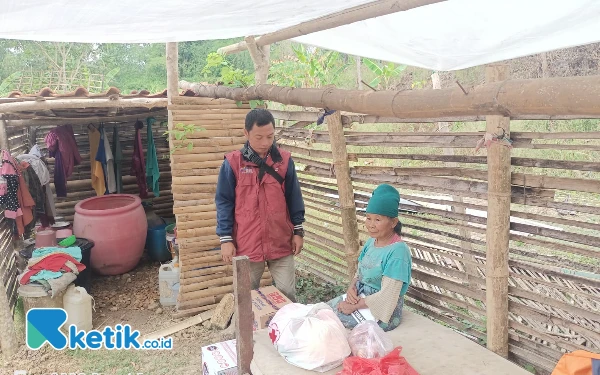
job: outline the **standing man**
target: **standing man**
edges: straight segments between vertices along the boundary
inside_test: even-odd
[[[229,264],[236,255],[249,256],[251,267],[251,288],[258,289],[266,262],[278,289],[291,300],[295,302],[295,276],[294,255],[299,255],[303,248],[303,227],[305,208],[294,164],[290,153],[277,147],[275,143],[275,121],[272,114],[266,109],[253,109],[247,115],[245,121],[245,134],[247,141],[242,150],[232,152],[227,154],[220,170],[215,199],[217,211],[217,228],[216,233],[220,238],[222,259]]]

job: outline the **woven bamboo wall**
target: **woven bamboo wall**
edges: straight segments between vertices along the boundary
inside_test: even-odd
[[[514,132],[511,136],[514,142],[510,256],[510,352],[513,360],[534,366],[540,373],[549,373],[563,352],[580,349],[600,352],[600,259],[597,245],[600,241],[600,188],[599,171],[600,132]],[[439,133],[433,124],[399,124],[393,125],[356,124],[346,134],[362,242],[368,238],[364,226],[364,210],[371,191],[380,183],[390,183],[398,188],[402,198],[414,202],[401,204],[403,237],[410,247],[413,258],[413,280],[405,304],[481,343],[485,344],[485,242],[487,175],[485,149],[475,152],[475,144],[484,136],[481,132]],[[292,153],[297,164],[307,210],[307,234],[305,250],[298,259],[301,267],[329,282],[346,282],[346,267],[336,182],[332,173],[332,160],[328,132],[292,127],[279,128],[278,138],[280,145]]]
[[[11,310],[14,308],[17,301],[17,291],[18,287],[17,278],[17,266],[16,259],[14,255],[14,238],[8,223],[4,218],[3,211],[0,215],[0,279],[6,292]],[[28,132],[27,128],[17,128],[15,129],[7,129],[7,135],[9,139],[9,150],[12,156],[16,156],[23,153],[27,148]]]
[[[74,207],[79,201],[96,195],[91,186],[90,149],[87,125],[72,125],[75,135],[79,151],[82,157],[82,162],[79,166],[75,166],[73,174],[67,180],[67,198],[56,198],[56,206],[58,215],[69,221],[73,221]],[[166,121],[167,110],[159,112],[153,112],[152,116],[157,119],[152,128],[157,153],[160,175],[159,183],[160,195],[157,199],[152,196],[146,200],[152,202],[154,211],[161,217],[172,217],[173,198],[170,190],[171,180],[168,141],[165,135],[166,125],[160,124]],[[139,191],[135,177],[130,175],[131,163],[133,151],[133,145],[135,134],[134,121],[116,125],[106,124],[105,131],[112,146],[113,129],[118,126],[123,156],[121,168],[124,193],[139,195]],[[37,144],[47,156],[47,149],[44,139],[45,135],[56,126],[45,126],[37,129],[35,135]],[[144,128],[140,130],[145,158],[147,154],[147,125],[145,116],[140,116],[140,121],[144,122]],[[54,158],[47,158],[51,176],[54,172]],[[54,183],[51,187],[55,193]],[[99,123],[93,123],[97,127]]]
[[[219,248],[220,244],[219,239],[216,235],[216,210],[214,198],[219,169],[227,152],[241,149],[245,141],[243,129],[245,117],[250,108],[246,103],[239,105],[230,100],[189,97],[175,97],[171,109],[173,116],[173,124],[195,125],[203,129],[187,136],[185,140],[173,141],[175,146],[179,145],[184,147],[175,151],[172,160],[174,211],[177,222],[181,272],[178,305],[179,316],[187,316],[212,308],[225,294],[233,291],[233,274],[231,266],[222,261]],[[267,285],[271,282],[269,272],[263,276],[262,284]],[[186,149],[189,142],[193,144],[192,151]]]

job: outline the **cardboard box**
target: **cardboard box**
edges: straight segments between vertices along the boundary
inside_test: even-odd
[[[273,286],[269,286],[251,291],[252,307],[254,318],[254,331],[259,330],[267,327],[270,321],[280,308],[292,302],[276,288]]]
[[[201,348],[203,367],[203,375],[238,375],[237,366],[236,340],[224,341],[226,342],[216,343]]]

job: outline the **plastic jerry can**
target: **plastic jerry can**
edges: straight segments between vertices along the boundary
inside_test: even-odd
[[[180,268],[173,265],[173,263],[169,263],[160,265],[159,274],[159,287],[160,301],[161,305],[166,306],[175,306],[177,302],[177,298],[179,291],[179,272]]]
[[[66,311],[68,315],[66,323],[64,326],[68,328],[72,324],[76,326],[78,330],[89,331],[93,329],[92,321],[93,299],[83,287],[77,287],[72,283],[67,289],[63,297],[63,307]]]

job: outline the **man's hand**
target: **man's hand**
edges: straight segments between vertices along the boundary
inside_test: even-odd
[[[338,305],[338,311],[346,315],[350,315],[352,313],[357,310],[357,307],[345,301],[341,301]]]
[[[229,242],[221,244],[221,253],[223,261],[227,263],[231,263],[232,262],[232,258],[236,255],[236,250],[235,246],[232,242]]]
[[[303,237],[296,235],[293,236],[292,246],[292,250],[294,255],[299,255],[303,249],[303,244],[304,242]]]
[[[347,290],[346,302],[350,304],[355,305],[361,299],[358,297],[358,293],[356,287],[356,280],[353,280],[352,284],[351,284]]]

